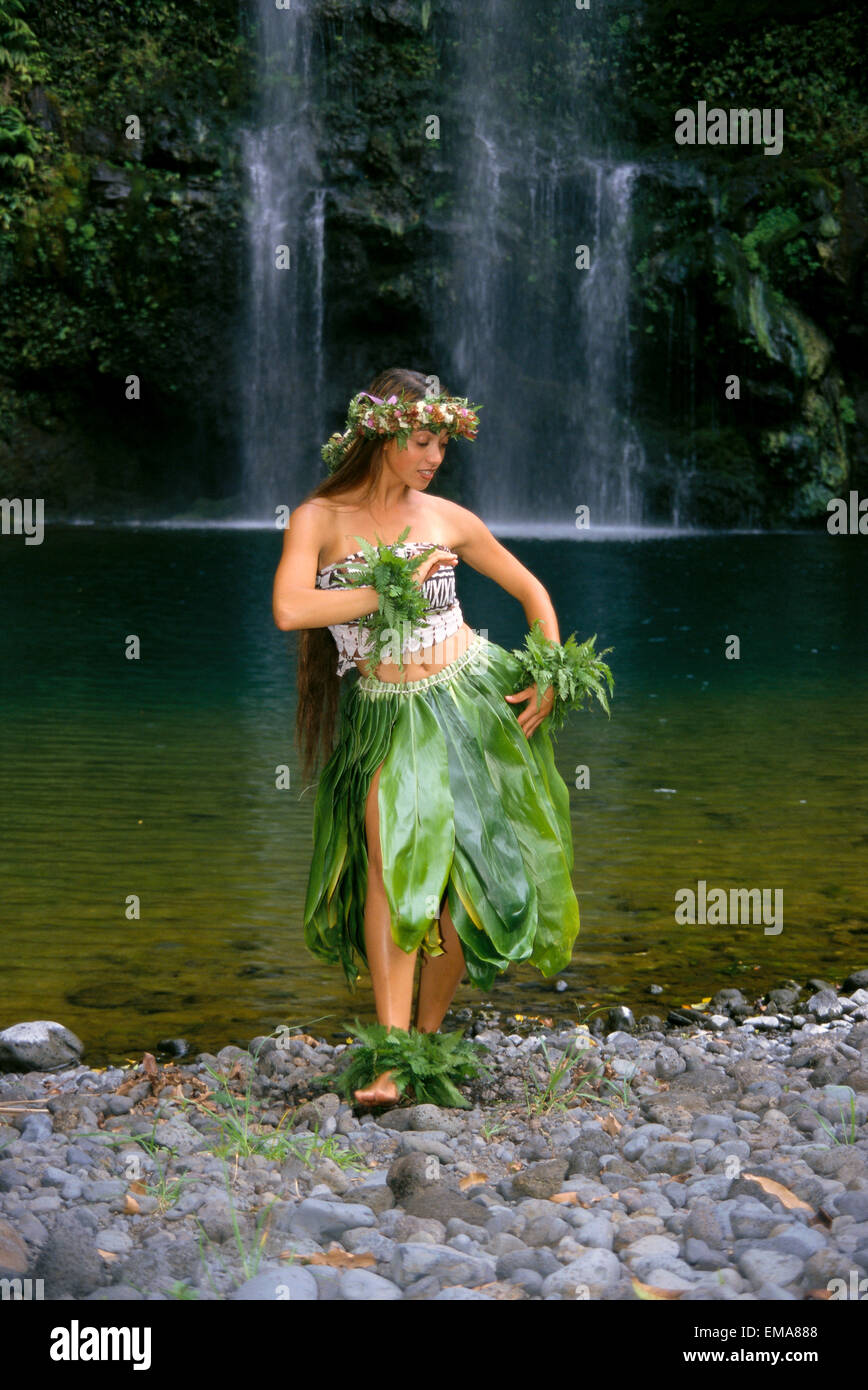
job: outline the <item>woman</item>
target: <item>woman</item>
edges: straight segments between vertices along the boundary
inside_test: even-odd
[[[298,732],[308,771],[322,746],[328,758],[320,778],[314,815],[314,851],[305,910],[305,940],[315,954],[342,965],[351,983],[357,974],[356,955],[370,968],[379,1023],[406,1030],[410,1027],[416,956],[423,949],[415,1025],[419,1031],[437,1032],[466,968],[472,984],[487,988],[511,960],[530,960],[549,976],[566,965],[579,927],[578,903],[571,886],[572,848],[567,787],[555,768],[546,721],[554,692],[523,683],[517,659],[466,625],[454,592],[454,571],[459,559],[492,579],[522,604],[530,627],[538,619],[547,638],[559,643],[556,614],[544,586],[464,507],[427,493],[452,434],[474,437],[476,417],[468,403],[426,393],[429,377],[396,368],[381,374],[352,401],[347,430],[322,449],[333,471],[292,514],[274,584],[274,618],[280,630],[299,629]],[[426,599],[426,620],[371,670],[373,649],[358,621],[377,613],[381,601],[374,586],[360,583],[359,539],[423,557],[412,575]],[[354,1094],[365,1105],[397,1100],[399,1093],[388,1071]],[[334,721],[340,713],[337,747],[331,750]]]

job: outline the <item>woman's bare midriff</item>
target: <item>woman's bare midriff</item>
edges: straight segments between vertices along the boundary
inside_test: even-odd
[[[403,672],[397,664],[381,663],[373,672],[368,669],[369,663],[362,659],[356,661],[356,665],[363,676],[373,675],[384,682],[399,683],[423,679],[447,667],[460,657],[467,648],[473,635],[473,629],[464,622],[457,632],[441,641],[419,651],[415,660],[405,660]]]

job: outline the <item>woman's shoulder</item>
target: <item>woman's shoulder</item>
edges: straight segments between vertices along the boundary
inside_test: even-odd
[[[448,535],[453,546],[465,543],[486,529],[484,522],[471,510],[445,498],[437,497],[426,498],[426,502],[430,502],[435,510],[431,513],[433,520],[439,523],[444,535]]]

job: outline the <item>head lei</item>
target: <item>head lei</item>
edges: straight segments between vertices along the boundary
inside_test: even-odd
[[[341,465],[352,443],[359,438],[398,437],[400,448],[405,448],[413,430],[429,429],[435,432],[446,430],[450,438],[459,435],[471,440],[476,439],[479,406],[470,405],[467,399],[442,394],[417,400],[392,395],[386,400],[362,391],[352,398],[349,407],[346,428],[343,433],[334,433],[320,451],[330,473],[334,473]]]

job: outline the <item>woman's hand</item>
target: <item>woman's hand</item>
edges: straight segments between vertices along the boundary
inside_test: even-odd
[[[518,716],[518,721],[525,734],[529,739],[535,730],[551,712],[554,702],[554,694],[553,687],[549,686],[542,696],[542,701],[538,708],[538,686],[534,684],[505,698],[508,702],[531,701]]]
[[[457,564],[458,557],[450,552],[442,549],[434,549],[426,556],[413,572],[413,579],[421,587],[431,572],[446,564],[453,566]]]

